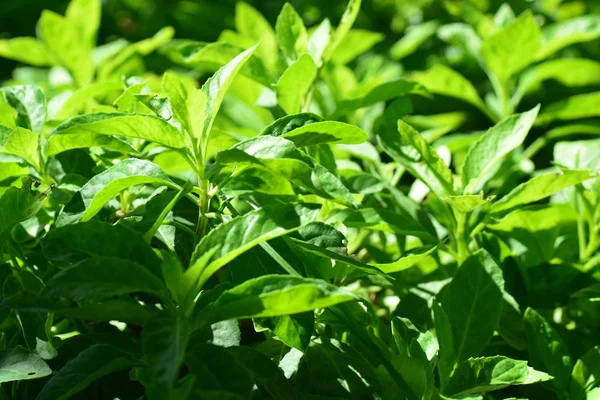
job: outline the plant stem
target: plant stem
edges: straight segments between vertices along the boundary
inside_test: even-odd
[[[462,264],[467,257],[468,253],[468,248],[465,236],[466,218],[466,214],[459,212],[454,213],[456,217],[457,227],[455,237],[457,245],[458,261],[457,259],[459,265]]]

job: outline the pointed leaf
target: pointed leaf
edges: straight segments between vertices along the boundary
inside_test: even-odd
[[[284,72],[278,82],[276,88],[278,101],[282,108],[289,114],[294,114],[300,112],[303,106],[308,93],[317,74],[317,67],[310,55],[304,54],[296,61],[291,64]]]
[[[31,353],[21,345],[14,348],[0,351],[0,383],[14,381],[26,380],[42,378],[51,374],[52,370],[50,368],[39,355]]]
[[[303,54],[307,53],[308,35],[303,21],[291,4],[285,3],[277,19],[275,28],[277,40],[279,47],[289,63],[296,61]]]

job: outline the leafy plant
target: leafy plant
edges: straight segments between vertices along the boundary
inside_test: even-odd
[[[153,38],[134,43],[118,40],[94,48],[102,9],[99,0],[72,0],[64,16],[44,11],[38,25],[38,37],[0,40],[0,55],[43,68],[43,81],[7,82],[0,97],[0,394],[7,399],[117,398],[121,399],[370,398],[380,399],[517,398],[593,399],[598,395],[598,272],[600,257],[600,141],[577,136],[598,134],[593,90],[547,104],[526,104],[542,83],[552,78],[569,87],[588,88],[598,84],[594,59],[560,57],[561,49],[598,39],[595,16],[572,18],[541,27],[531,10],[518,16],[503,4],[493,17],[473,7],[462,22],[429,21],[409,28],[399,42],[389,45],[383,33],[352,27],[360,14],[361,0],[350,0],[337,26],[326,19],[310,28],[290,3],[283,6],[274,26],[248,3],[236,3],[235,30],[224,30],[215,43],[173,38],[173,28],[163,28]],[[488,85],[474,83],[441,62],[426,70],[410,71],[407,60],[435,35],[478,60],[493,91],[481,99]],[[458,111],[418,114],[423,104],[438,104],[441,96],[454,97],[482,112],[490,121],[468,133],[455,132],[474,114]],[[144,70],[144,57],[156,50],[170,62],[161,75]],[[552,161],[538,159],[546,145],[553,144]],[[448,15],[457,15],[448,2]],[[381,46],[389,56],[375,53]]]

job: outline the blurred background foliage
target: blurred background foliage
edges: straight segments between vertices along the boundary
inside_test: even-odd
[[[511,1],[495,0],[365,0],[355,27],[384,33],[387,39],[374,48],[376,52],[386,53],[389,49],[411,26],[427,21],[436,20],[442,23],[464,20],[481,12],[492,14],[496,12],[502,3],[508,3],[517,16],[526,9],[531,9],[540,16],[555,21],[593,13],[600,13],[600,0],[571,1],[551,0],[515,0]],[[173,26],[176,31],[176,37],[211,42],[216,41],[222,30],[234,27],[235,0],[103,0],[102,20],[98,44],[105,43],[120,38],[137,41],[151,36],[164,26]],[[35,36],[35,27],[43,8],[64,14],[69,0],[1,0],[0,5],[0,38],[10,38],[20,36]],[[302,17],[307,27],[314,26],[326,17],[337,24],[346,6],[346,0],[288,0]],[[438,45],[440,56],[444,52],[440,40],[429,40],[409,58],[403,61],[405,69],[422,69],[436,61],[429,59]],[[274,25],[285,0],[246,0],[256,8]],[[0,79],[7,80],[17,63],[3,58],[0,62]],[[160,71],[166,65],[159,55],[147,64],[150,69]],[[600,56],[600,49],[592,42],[587,50]],[[462,71],[466,74],[481,72],[476,71]]]

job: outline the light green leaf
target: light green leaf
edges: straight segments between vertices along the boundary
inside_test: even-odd
[[[537,55],[539,59],[544,59],[561,49],[572,44],[590,41],[600,37],[600,16],[596,15],[587,15],[563,21],[558,22],[542,27],[542,46]]]
[[[162,88],[169,98],[175,116],[185,127],[190,135],[198,137],[204,124],[204,110],[207,100],[204,92],[196,88],[189,82],[180,78],[174,73],[168,71],[163,75]]]
[[[50,134],[50,136],[60,134],[93,134],[122,136],[143,139],[170,147],[177,148],[182,148],[186,146],[184,136],[174,127],[162,118],[150,115],[138,114],[104,113],[97,113],[95,114],[87,114],[75,117],[68,120],[56,127]]]
[[[331,25],[328,19],[324,19],[314,30],[311,34],[308,41],[308,51],[317,65],[321,67],[324,52],[330,42],[332,32],[331,31]]]
[[[506,212],[514,208],[546,198],[566,188],[591,179],[597,178],[598,174],[591,170],[562,170],[560,171],[536,176],[528,181],[519,185],[499,201],[494,203],[489,213],[497,213]]]
[[[6,153],[15,155],[23,159],[39,170],[39,160],[38,145],[39,135],[27,129],[18,127],[13,130],[13,131],[8,137],[4,147],[4,151],[0,148],[0,152],[6,152]]]
[[[138,185],[151,184],[160,186],[164,185],[177,190],[181,190],[178,186],[174,184],[168,176],[164,174],[160,168],[151,162],[138,159],[130,158],[122,161],[116,165],[97,175],[92,178],[81,188],[80,193],[85,207],[85,211],[81,216],[81,221],[84,222],[90,219],[100,211],[105,204],[123,190],[132,186]]]
[[[244,2],[237,2],[235,12],[235,26],[239,33],[249,38],[255,43],[261,42],[256,50],[256,54],[263,60],[270,70],[275,70],[278,59],[278,50],[277,39],[274,31],[270,24],[255,8]]]
[[[82,351],[72,359],[67,362],[44,386],[36,398],[38,400],[65,400],[82,391],[93,382],[106,375],[133,367],[138,363],[129,355],[115,347],[105,344],[93,344]]]
[[[49,296],[60,296],[74,299],[78,301],[83,299],[90,300],[98,300],[135,292],[141,292],[154,294],[164,298],[167,294],[167,289],[157,276],[152,273],[144,266],[137,263],[119,258],[98,256],[83,261],[61,270],[46,282],[43,294]]]
[[[471,194],[480,190],[490,178],[496,167],[505,157],[508,154],[522,144],[529,130],[533,124],[538,114],[539,109],[539,105],[529,111],[507,117],[491,128],[476,142],[471,146],[465,158],[462,168],[462,181],[465,194]]]
[[[46,115],[46,100],[41,88],[36,85],[24,85],[20,86],[12,86],[3,88],[2,91],[7,102],[11,106],[17,111],[17,119],[16,121],[18,125],[31,130],[37,133],[41,133],[43,128]]]
[[[308,51],[308,35],[303,21],[291,4],[285,3],[277,19],[275,28],[277,41],[280,49],[289,64],[297,60],[300,56]]]
[[[336,49],[331,56],[331,61],[334,63],[344,65],[352,61],[359,56],[367,52],[376,44],[384,40],[385,35],[381,33],[362,29],[351,29],[346,35],[340,44]]]
[[[422,135],[410,126],[401,120],[398,120],[397,125],[403,143],[410,144],[417,152],[420,156],[419,162],[424,162],[437,180],[439,185],[449,194],[453,194],[455,192],[454,185],[454,178],[452,172],[436,152],[429,144]],[[427,184],[429,182],[423,182]]]
[[[210,308],[210,323],[232,319],[268,317],[296,314],[330,306],[340,303],[358,299],[354,294],[342,290],[322,280],[283,275],[267,275],[249,280],[237,286],[222,293]]]
[[[266,241],[292,232],[313,221],[319,211],[298,205],[289,204],[280,206],[266,207],[237,217],[220,225],[204,237],[198,244],[192,256],[190,267],[184,272],[185,279],[193,292],[193,297],[205,281],[224,265],[251,248]]]
[[[339,24],[334,32],[328,45],[325,49],[323,55],[323,60],[325,61],[329,60],[337,48],[351,29],[359,13],[361,5],[361,0],[349,0],[348,4],[346,8]]]
[[[45,151],[45,157],[51,157],[66,151],[79,148],[100,147],[116,151],[127,154],[137,154],[138,152],[131,144],[124,140],[119,138],[95,133],[87,132],[83,133],[63,134],[53,135],[49,137]]]
[[[391,47],[390,52],[391,59],[400,60],[413,53],[418,50],[419,46],[427,39],[435,34],[439,24],[437,21],[434,20],[409,27],[402,38]]]
[[[561,393],[567,392],[569,383],[572,365],[568,351],[557,332],[552,327],[541,315],[531,308],[527,308],[524,317],[530,360],[533,367],[543,370],[552,375],[555,379],[550,383]]]
[[[443,199],[450,204],[453,208],[462,213],[468,213],[489,202],[490,201],[484,198],[482,193],[477,195],[466,195],[450,196]]]
[[[42,378],[51,374],[52,370],[39,355],[31,353],[21,345],[14,348],[0,351],[0,383],[14,381],[26,380]]]
[[[67,8],[65,15],[71,22],[78,25],[81,31],[83,41],[87,40],[93,46],[95,45],[96,35],[100,25],[101,15],[101,0],[71,0]]]
[[[220,69],[210,78],[205,83],[202,88],[206,98],[206,105],[204,113],[204,124],[201,137],[201,142],[206,146],[208,142],[210,133],[215,119],[225,95],[232,83],[235,77],[242,67],[250,58],[257,47],[255,46],[241,53]]]
[[[0,165],[0,183],[8,178],[26,175],[30,172],[28,167],[22,167],[15,162],[2,162]]]
[[[413,266],[426,257],[435,251],[438,247],[429,245],[409,250],[406,252],[397,260],[391,263],[377,263],[373,265],[385,273],[388,274],[405,270]]]
[[[91,101],[95,101],[96,97],[106,96],[112,93],[120,93],[123,89],[122,83],[118,81],[104,81],[102,82],[95,82],[78,89],[66,100],[55,114],[49,113],[49,119],[60,121],[62,121],[75,116],[86,109],[87,104]]]
[[[473,28],[473,27],[465,23],[459,23],[457,22],[444,25],[439,28],[437,32],[439,38],[453,45],[461,48],[475,59],[477,60],[481,57],[480,52],[482,41]]]
[[[412,82],[401,79],[386,82],[371,88],[365,94],[364,92],[349,98],[340,101],[333,116],[341,116],[358,109],[370,106],[382,102],[407,95],[413,93],[423,93],[423,87],[417,83]]]
[[[447,315],[452,327],[455,356],[455,364],[472,357],[478,356],[488,344],[498,326],[502,312],[504,282],[502,271],[496,262],[486,250],[479,250],[465,261],[459,268],[443,295],[442,306]]]
[[[523,72],[520,76],[516,91],[512,100],[515,106],[524,95],[538,89],[545,80],[555,80],[563,85],[571,87],[580,87],[600,84],[600,62],[582,58],[560,58],[541,63]]]
[[[332,121],[324,121],[305,125],[287,132],[280,136],[293,142],[298,147],[302,147],[312,145],[328,143],[345,144],[358,144],[364,142],[368,139],[368,135],[362,130],[356,126],[340,122]]]
[[[452,69],[441,64],[437,64],[427,71],[414,74],[412,79],[421,84],[432,93],[459,99],[468,103],[476,107],[493,120],[491,114],[470,81],[460,74]]]
[[[40,38],[46,45],[49,50],[60,65],[69,70],[74,79],[75,83],[79,86],[84,86],[92,80],[94,73],[94,69],[91,50],[92,48],[91,42],[82,40],[81,36],[84,34],[79,25],[75,23],[70,19],[61,16],[49,10],[44,10],[38,23],[37,31]]]
[[[308,93],[317,74],[317,67],[310,55],[304,54],[296,61],[291,64],[283,73],[277,84],[276,89],[278,101],[282,108],[289,114],[294,114],[299,113],[302,109]]]
[[[180,41],[174,41],[174,43],[163,47],[162,51],[176,63],[193,68],[200,68],[204,70],[216,71],[231,61],[242,52],[244,48],[232,43],[224,42],[211,43]],[[241,74],[263,85],[268,86],[274,83],[271,74],[260,59],[256,57],[251,57],[240,70]]]
[[[584,94],[576,95],[563,99],[543,107],[542,111],[536,121],[536,125],[543,125],[558,120],[572,120],[584,118],[600,116],[600,92],[593,92]]]
[[[516,19],[508,24],[498,31],[485,39],[482,45],[481,51],[487,67],[498,79],[503,86],[513,75],[514,75],[533,62],[536,58],[537,53],[541,43],[540,30],[531,12],[527,11]]]
[[[599,387],[600,385],[600,347],[596,346],[586,352],[575,364],[572,372],[569,390],[570,399],[587,399],[591,400],[594,397],[586,397],[586,394]]]
[[[127,65],[133,57],[148,55],[160,47],[168,43],[174,35],[174,28],[167,26],[158,31],[155,35],[150,38],[137,42],[131,44],[119,52],[113,57],[108,59],[99,66],[98,71],[98,80],[106,80],[111,78],[120,79],[123,74],[130,75]]]
[[[516,360],[501,356],[492,357],[470,358],[460,363],[445,388],[445,393],[454,397],[461,397],[479,393],[484,393],[505,388],[512,385],[518,385],[531,384],[546,381],[552,379],[552,377],[542,372],[536,371],[527,366],[527,361]]]
[[[18,38],[0,40],[0,56],[27,64],[38,66],[50,66],[55,64],[55,61],[41,42],[32,37],[16,37]]]

